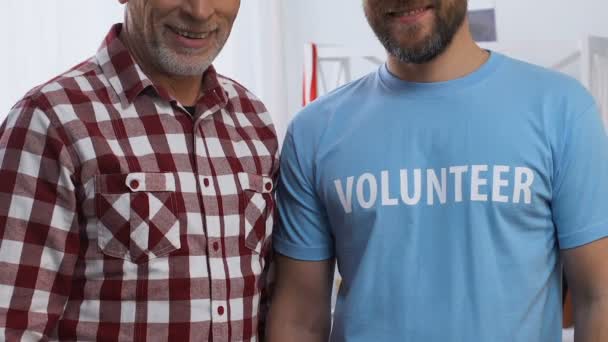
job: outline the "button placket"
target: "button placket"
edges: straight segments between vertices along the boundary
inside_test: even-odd
[[[227,322],[227,297],[225,265],[225,261],[222,255],[222,246],[219,237],[221,233],[219,225],[211,218],[207,214],[208,210],[204,210],[204,208],[217,206],[217,196],[222,195],[216,193],[215,180],[210,176],[209,155],[202,129],[204,114],[196,121],[195,136],[195,154],[198,174],[197,179],[198,187],[201,192],[202,203],[206,230],[207,246],[207,259],[209,263],[209,277],[212,284],[211,288],[210,297],[211,304],[210,311],[212,323],[213,336],[219,341],[224,340],[227,333],[225,324],[220,324]]]

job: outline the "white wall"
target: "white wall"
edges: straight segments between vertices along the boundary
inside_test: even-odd
[[[338,44],[358,49],[368,49],[375,52],[381,50],[364,17],[361,0],[309,0],[305,1],[289,1],[283,6],[286,25],[286,57],[288,88],[288,107],[292,116],[300,107],[303,44],[310,41],[323,44]],[[568,0],[468,0],[472,3],[496,3],[497,32],[499,41],[552,41],[574,42],[589,34],[608,36],[608,0],[579,0],[575,2]]]
[[[0,56],[0,122],[9,110],[29,89],[48,80],[78,63],[95,54],[103,38],[109,30],[111,25],[122,20],[122,9],[117,0],[95,0],[79,1],[61,0],[51,1],[29,0],[3,0],[0,15],[0,42],[2,42],[2,52]]]
[[[593,34],[608,37],[608,22],[606,19],[608,15],[608,1],[604,0],[592,0],[588,7],[588,13],[593,13],[595,14],[590,16],[589,21],[590,30]]]

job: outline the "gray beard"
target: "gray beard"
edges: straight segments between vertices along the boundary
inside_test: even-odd
[[[162,46],[155,46],[152,50],[157,59],[158,67],[166,73],[169,74],[179,76],[191,76],[202,75],[209,67],[212,63],[215,56],[199,63],[187,63],[181,62],[179,57],[170,49]]]

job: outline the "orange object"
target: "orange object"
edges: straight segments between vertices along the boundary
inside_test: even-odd
[[[318,96],[318,49],[316,44],[312,43],[308,43],[305,45],[304,56],[303,89],[303,98],[302,105],[305,106],[309,103],[315,100]]]

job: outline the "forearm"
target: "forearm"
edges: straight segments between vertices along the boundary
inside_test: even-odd
[[[333,260],[327,260],[315,262],[305,261],[300,261],[283,256],[277,254],[276,262],[277,268],[277,279],[268,317],[267,334],[267,342],[327,342],[330,334],[331,322],[331,280],[333,276]]]
[[[578,298],[574,298],[575,312],[575,342],[597,342],[608,341],[608,294],[604,296],[586,300]]]
[[[305,329],[301,329],[296,326],[285,325],[279,329],[276,329],[269,334],[268,337],[267,342],[276,342],[280,341],[291,342],[327,342],[329,339],[329,330],[326,332],[306,331]]]
[[[304,290],[295,286],[290,287],[281,286],[277,284],[268,315],[266,332],[267,336],[266,342],[327,342],[329,338],[331,326],[331,314],[330,297],[325,295],[318,296],[313,292]]]
[[[309,277],[304,276],[300,279],[292,279],[293,275],[285,275],[279,278],[274,289],[270,307],[267,318],[265,342],[328,342],[331,328],[331,287],[328,281],[331,267],[324,267],[322,279],[314,274]],[[297,273],[302,270],[301,265],[299,271],[296,263],[291,272]],[[302,275],[308,273],[303,270]],[[305,283],[313,279],[309,284]]]
[[[274,301],[269,313],[267,331],[267,342],[328,342],[331,326],[331,316],[328,309],[327,312],[318,310],[305,312],[293,310],[299,306],[283,304],[279,301]]]

